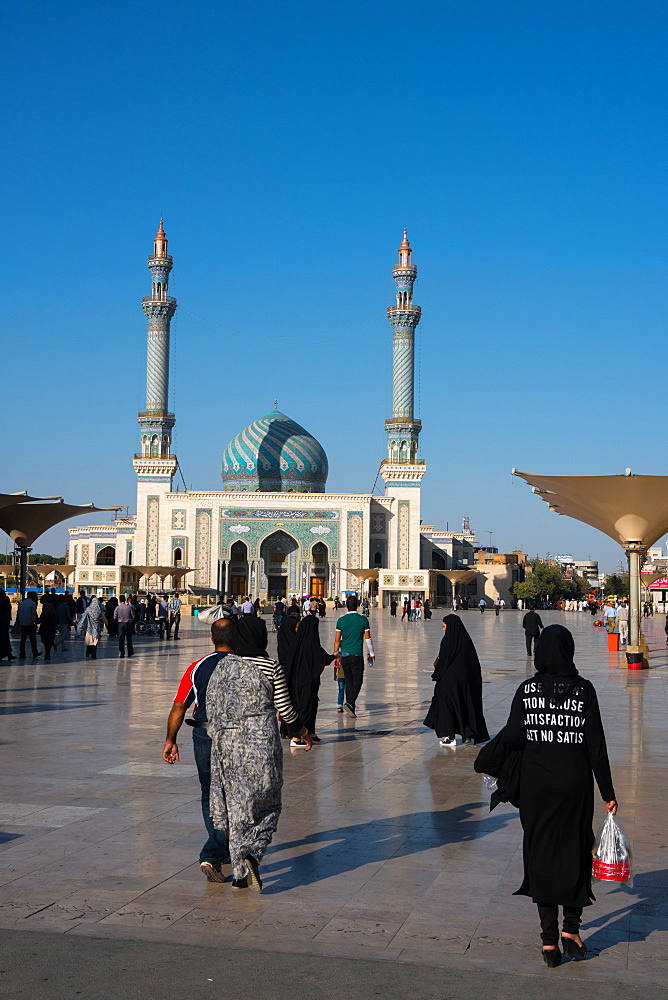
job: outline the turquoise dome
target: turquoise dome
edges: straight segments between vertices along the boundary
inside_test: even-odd
[[[278,410],[274,410],[244,428],[225,448],[222,459],[222,477],[225,490],[257,492],[301,492],[324,493],[328,472],[327,456],[319,442],[297,423]]]

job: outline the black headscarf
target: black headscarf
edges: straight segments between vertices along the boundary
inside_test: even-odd
[[[308,614],[301,622],[296,636],[296,644],[292,654],[291,663],[291,675],[312,679],[319,678],[325,667],[332,662],[334,655],[329,653],[321,646],[319,636],[319,623],[318,618]]]
[[[461,620],[457,615],[451,614],[442,618],[447,627],[441,641],[438,657],[432,679],[439,682],[450,666],[461,657],[466,660],[467,667],[479,676],[481,671],[479,660],[472,640]]]
[[[277,632],[278,661],[282,664],[287,672],[291,664],[291,660],[297,641],[297,634],[296,630],[301,618],[297,615],[288,615],[283,618],[282,623]]]
[[[252,615],[242,615],[236,622],[236,628],[234,625],[228,626],[234,630],[230,642],[236,654],[243,657],[267,657],[266,649],[268,640],[267,628],[264,620]]]
[[[566,696],[574,685],[573,679],[580,677],[574,662],[575,643],[571,632],[562,625],[554,624],[544,628],[537,644],[535,654],[535,667],[542,683],[544,692],[549,696]]]

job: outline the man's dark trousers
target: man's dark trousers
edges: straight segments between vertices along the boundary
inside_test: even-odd
[[[127,640],[127,648],[128,656],[132,656],[134,652],[132,640],[133,630],[133,622],[119,622],[119,629],[118,633],[119,637],[119,652],[121,656],[125,655],[126,638]]]
[[[533,648],[535,654],[535,649],[538,642],[539,636],[539,632],[525,632],[526,643],[527,655],[532,655],[532,639],[534,644]]]
[[[341,654],[341,664],[344,669],[346,702],[354,709],[362,686],[364,674],[364,656]]]
[[[28,626],[20,626],[20,648],[19,655],[24,658],[26,654],[26,640],[29,636],[33,656],[37,656],[38,650],[36,640],[36,627],[34,623]]]
[[[224,863],[229,861],[229,850],[226,836],[224,832],[215,828],[210,812],[211,752],[211,740],[205,728],[198,726],[193,728],[193,743],[194,753],[201,789],[201,805],[204,822],[209,836],[200,853],[199,862],[206,861]]]

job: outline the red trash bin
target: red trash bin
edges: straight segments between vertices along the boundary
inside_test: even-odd
[[[608,641],[608,650],[612,652],[619,652],[619,633],[608,633],[607,637]]]

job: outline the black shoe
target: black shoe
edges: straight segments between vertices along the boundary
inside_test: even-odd
[[[241,879],[232,879],[232,888],[241,889],[247,889],[248,885],[247,878],[245,877]]]
[[[564,955],[570,958],[579,959],[585,958],[587,951],[586,945],[579,946],[573,939],[566,937],[562,935],[561,940]]]
[[[40,651],[37,652],[32,654],[33,658],[36,658],[42,655],[42,652]]]
[[[119,652],[118,657],[120,658],[124,658],[125,656],[125,654],[121,652]]]
[[[248,855],[245,859],[246,865],[248,869],[247,880],[251,889],[258,892],[262,891],[262,882],[259,873],[259,866],[257,860],[252,855]]]
[[[312,734],[311,739],[313,743],[319,743],[321,742],[320,738],[315,734]]]
[[[561,963],[562,955],[558,948],[552,949],[542,949],[542,957],[548,968],[557,968]]]
[[[344,709],[351,717],[356,718],[356,713],[354,708],[347,702],[345,702],[343,708],[344,706]]]

